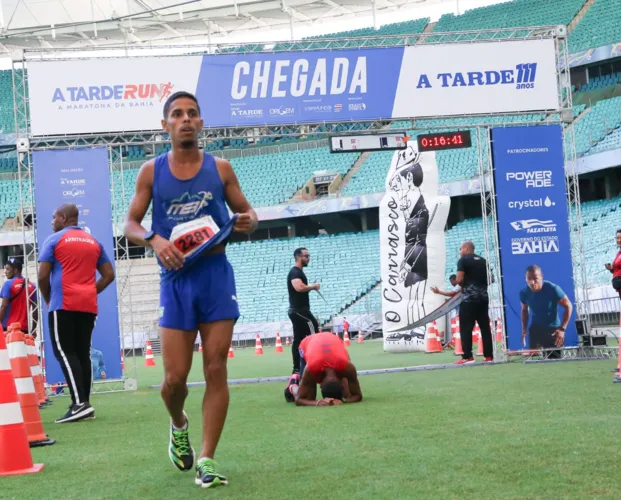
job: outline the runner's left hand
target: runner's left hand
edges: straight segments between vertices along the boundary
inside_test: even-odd
[[[257,221],[248,213],[242,213],[238,215],[238,216],[234,226],[234,231],[238,232],[249,233],[253,232],[257,226]]]

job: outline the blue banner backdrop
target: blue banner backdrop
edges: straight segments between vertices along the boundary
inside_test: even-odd
[[[561,323],[566,309],[563,305],[565,296],[574,308],[574,289],[565,176],[562,129],[559,125],[492,128],[492,143],[497,213],[508,350],[538,348],[540,341],[554,339],[553,332]],[[565,347],[577,346],[578,340],[573,310],[565,334]],[[528,320],[527,335],[523,339],[522,308]],[[527,273],[528,266],[538,266],[543,279],[537,277],[537,269]]]
[[[204,56],[196,90],[196,95],[205,110],[204,116],[205,126],[247,126],[251,125],[354,120],[365,120],[393,116],[393,107],[404,51],[403,47],[377,49],[245,54]]]
[[[46,238],[52,234],[52,214],[57,207],[65,203],[75,203],[80,211],[79,225],[95,237],[103,246],[114,267],[115,263],[114,239],[112,221],[108,153],[105,148],[33,152],[37,244],[39,253]],[[98,296],[98,316],[93,334],[91,356],[96,361],[97,369],[93,371],[94,380],[121,378],[120,344],[116,280]],[[54,357],[50,342],[46,342],[46,381],[50,384],[66,382],[60,366]],[[45,302],[41,300],[44,339],[49,340],[48,313]]]

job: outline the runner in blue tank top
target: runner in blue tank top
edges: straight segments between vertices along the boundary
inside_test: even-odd
[[[147,162],[140,169],[125,226],[125,236],[136,244],[153,248],[160,266],[160,312],[161,342],[165,374],[161,394],[171,417],[169,458],[178,469],[185,471],[194,467],[195,453],[189,442],[187,416],[184,410],[187,388],[186,382],[191,366],[195,337],[198,329],[202,340],[204,369],[207,391],[203,403],[203,436],[202,449],[196,464],[196,484],[206,487],[227,483],[226,477],[216,471],[214,455],[225,421],[229,403],[227,379],[227,355],[231,343],[234,325],[239,316],[233,270],[225,255],[225,245],[231,230],[249,234],[257,228],[257,216],[241,191],[237,177],[228,161],[215,158],[199,149],[198,136],[203,127],[199,104],[192,94],[179,92],[170,96],[164,106],[163,128],[171,137],[172,151]],[[147,231],[141,224],[151,202],[153,202],[152,231]],[[227,206],[237,215],[231,219]]]

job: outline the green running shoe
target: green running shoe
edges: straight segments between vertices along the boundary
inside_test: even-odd
[[[203,488],[208,488],[213,486],[226,485],[228,484],[226,477],[216,472],[215,465],[216,465],[214,460],[207,458],[202,458],[197,462],[195,484],[200,486]]]
[[[195,455],[194,449],[191,446],[189,439],[189,422],[187,416],[184,410],[184,415],[188,424],[185,430],[175,430],[171,422],[170,431],[170,438],[168,454],[171,461],[179,470],[184,471],[190,470],[193,467]]]

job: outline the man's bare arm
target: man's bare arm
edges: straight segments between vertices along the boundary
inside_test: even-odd
[[[558,302],[564,309],[563,317],[561,327],[566,329],[570,321],[573,310],[573,306],[567,296],[566,296]]]
[[[152,200],[152,187],[154,175],[154,160],[150,160],[143,164],[137,176],[136,183],[135,192],[130,202],[124,228],[124,233],[127,239],[137,245],[148,247],[150,243],[143,239],[147,231],[141,224]]]
[[[8,307],[11,301],[7,298],[2,298],[2,303],[0,307],[0,324],[3,320],[4,321]]]
[[[456,276],[456,284],[457,284],[463,287],[465,279],[465,273],[462,271],[457,271]]]
[[[151,160],[142,165],[137,177],[135,192],[130,204],[124,228],[124,234],[128,240],[137,245],[152,247],[162,264],[168,269],[173,269],[178,270],[183,266],[184,260],[184,254],[174,246],[174,244],[160,235],[156,235],[147,242],[144,238],[147,232],[145,228],[142,226],[142,222],[152,200],[152,188],[154,176],[154,160]]]
[[[38,272],[38,285],[41,295],[49,306],[50,301],[51,287],[50,283],[50,279],[52,267],[52,263],[48,262],[40,262]]]
[[[319,285],[317,284],[307,285],[306,286],[300,278],[296,278],[291,281],[291,283],[294,289],[298,292],[310,292],[308,291],[319,289]]]
[[[317,402],[315,401],[316,397],[316,391],[317,389],[316,384],[308,370],[305,370],[299,385],[298,393],[295,400],[296,406],[316,406]]]
[[[100,278],[97,280],[96,285],[97,294],[101,293],[108,285],[114,281],[115,275],[113,267],[111,263],[107,262],[99,266],[98,270],[100,274]]]
[[[229,161],[224,159],[217,159],[216,163],[218,171],[224,186],[224,193],[226,201],[229,206],[234,213],[239,215],[234,227],[235,232],[251,233],[258,227],[258,217],[255,211],[251,206],[242,191],[237,177]]]
[[[361,402],[363,397],[362,396],[361,390],[355,366],[351,362],[345,371],[345,375],[347,379],[348,385],[348,389],[349,395],[346,395],[346,399],[344,402],[348,404],[353,403]]]

